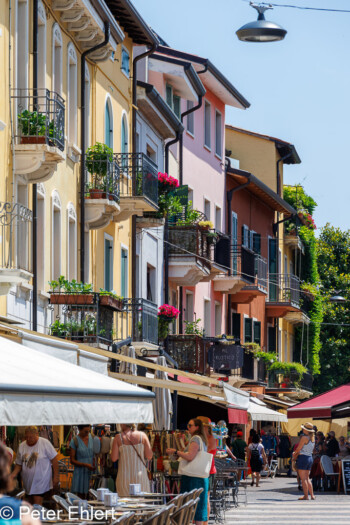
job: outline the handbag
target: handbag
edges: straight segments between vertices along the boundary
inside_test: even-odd
[[[202,438],[200,438],[200,447],[195,457],[192,461],[188,461],[182,458],[179,458],[179,466],[178,473],[181,475],[200,478],[208,478],[210,472],[213,459],[213,454],[204,451]]]

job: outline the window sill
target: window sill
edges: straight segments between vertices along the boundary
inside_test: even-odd
[[[222,161],[222,156],[218,155],[220,154],[215,153],[215,157],[219,160]]]
[[[204,143],[204,147],[203,145],[204,149],[205,149],[209,152],[211,153],[211,148],[205,144]]]
[[[188,135],[193,139],[195,139],[195,135],[189,131],[187,129],[186,131],[187,136]]]
[[[76,144],[72,143],[68,143],[68,153],[67,155],[70,160],[75,163],[79,162],[81,153],[83,153],[81,151]]]
[[[126,78],[129,79],[130,79],[130,73],[128,73],[123,69],[121,69],[121,71]]]
[[[49,293],[44,291],[45,290],[39,290],[38,292],[38,296],[43,299],[48,300],[50,299],[50,295]]]

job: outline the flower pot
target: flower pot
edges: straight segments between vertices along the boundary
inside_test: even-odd
[[[21,139],[21,144],[45,144],[46,142],[46,137],[44,136],[22,136]]]
[[[104,190],[96,189],[90,189],[89,193],[90,195],[90,199],[98,199],[105,198],[106,194],[102,191]]]
[[[77,294],[55,293],[50,294],[50,304],[65,304],[63,305],[69,304],[78,305],[76,304],[83,305],[89,305],[93,304],[93,298],[94,300],[93,294]]]
[[[123,301],[112,297],[107,295],[100,295],[99,300],[100,305],[108,307],[114,310],[121,311],[122,311],[123,307]]]

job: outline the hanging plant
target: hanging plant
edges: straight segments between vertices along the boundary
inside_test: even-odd
[[[158,309],[158,335],[160,339],[164,339],[168,336],[169,330],[169,324],[178,318],[180,311],[173,306],[166,304],[162,304]]]

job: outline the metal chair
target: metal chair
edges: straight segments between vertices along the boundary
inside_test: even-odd
[[[113,522],[111,525],[131,525],[132,522],[135,515],[135,513],[134,512],[130,512],[126,514],[125,514]]]
[[[143,522],[143,525],[170,525],[171,514],[173,513],[174,507],[173,505],[168,505],[168,506],[158,511],[149,518]]]
[[[337,477],[339,477],[339,472],[334,472],[334,469],[333,464],[330,457],[325,455],[323,455],[320,460],[321,466],[326,478],[327,487],[329,486],[328,481],[330,480],[334,482]]]
[[[184,495],[185,494],[180,494],[176,496],[169,502],[169,503],[174,505],[176,509],[178,509],[183,505]]]
[[[199,501],[199,497],[191,502],[189,503],[191,503],[187,517],[187,520],[184,525],[188,525],[193,523],[191,522],[194,522],[196,512]],[[208,518],[209,520],[209,515]]]
[[[189,501],[193,500],[197,489],[194,489],[191,491],[183,494],[183,499],[182,503],[183,505]]]
[[[82,501],[82,498],[81,498],[77,495],[73,493],[69,492],[68,492],[64,494],[67,501],[70,506],[74,505],[74,501],[78,500],[81,501]]]
[[[71,506],[66,499],[58,495],[54,495],[53,498],[54,501],[68,514],[69,514],[69,510]]]
[[[97,500],[98,499],[98,495],[97,490],[93,489],[89,489],[89,493],[93,498]]]
[[[189,512],[193,505],[193,501],[188,501],[187,503],[176,509],[170,517],[171,525],[185,525],[190,522],[189,521]]]

